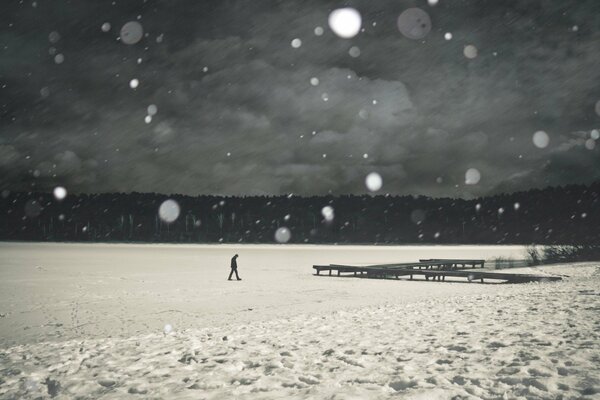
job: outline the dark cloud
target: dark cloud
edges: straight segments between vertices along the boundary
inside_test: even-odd
[[[600,49],[600,3],[594,0],[572,3],[546,0],[522,1],[441,1],[434,7],[415,1],[355,1],[344,3],[317,1],[124,1],[106,2],[58,0],[54,2],[12,2],[0,16],[0,130],[0,187],[13,190],[48,189],[58,184],[80,192],[135,191],[236,194],[283,194],[363,193],[365,175],[376,170],[384,179],[383,192],[464,197],[600,179],[598,148],[587,150],[584,143],[600,122],[593,108],[600,97]],[[350,40],[337,38],[326,25],[330,11],[345,4],[355,7],[362,13],[364,31]],[[408,40],[396,29],[396,18],[404,9],[417,5],[429,13],[433,28],[424,40]],[[117,41],[122,25],[135,19],[143,25],[146,36],[134,46]],[[532,134],[542,129],[551,137],[547,149],[534,147]],[[482,178],[476,185],[465,185],[465,171],[476,167]],[[479,49],[476,59],[466,59],[462,49],[470,43]],[[144,121],[150,103],[159,108],[149,124]],[[348,55],[352,46],[360,48],[360,57]],[[134,77],[141,83],[134,91],[128,84]],[[322,37],[313,34],[316,26],[325,28]],[[303,42],[298,49],[290,45],[295,37]],[[55,64],[56,53],[65,55],[63,63]],[[104,22],[112,24],[109,33],[101,30]],[[444,40],[445,32],[452,32],[453,40]]]

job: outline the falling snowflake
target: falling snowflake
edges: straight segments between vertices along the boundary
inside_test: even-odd
[[[326,221],[330,222],[334,220],[334,211],[333,207],[329,206],[324,206],[321,211],[321,213]]]
[[[475,168],[471,168],[466,171],[465,176],[465,184],[470,185],[474,185],[480,182],[481,176],[480,172],[476,169]]]
[[[291,234],[290,230],[286,227],[281,227],[276,230],[275,235],[275,240],[279,243],[287,243],[291,238]]]
[[[367,176],[365,180],[365,183],[368,190],[372,192],[375,192],[381,189],[383,182],[381,175],[376,172],[372,172],[367,175]]]
[[[302,43],[301,39],[297,38],[296,38],[291,41],[291,45],[293,48],[297,48],[301,47]]]
[[[158,211],[160,217],[164,222],[171,223],[175,221],[178,217],[180,213],[180,208],[178,204],[175,200],[168,199],[161,204]]]
[[[67,195],[67,191],[64,187],[60,186],[56,186],[58,187],[55,187],[53,192],[54,196],[57,200],[63,200]]]
[[[397,20],[397,26],[402,35],[410,39],[419,40],[427,36],[431,29],[431,20],[427,12],[419,8],[413,7],[415,8],[409,8],[401,13]]]
[[[330,27],[335,34],[342,38],[351,38],[357,35],[361,29],[362,19],[360,14],[355,8],[342,8],[334,10],[330,13],[328,21]]]
[[[121,29],[120,34],[121,42],[128,45],[133,45],[137,43],[142,39],[143,35],[143,27],[139,22],[135,21],[130,21],[123,25]]]
[[[473,59],[477,57],[478,55],[478,48],[473,45],[468,45],[464,47],[463,52],[464,56],[469,59]]]
[[[548,135],[546,132],[542,131],[539,131],[535,132],[532,138],[532,140],[535,146],[539,148],[546,148],[548,145],[550,140]]]

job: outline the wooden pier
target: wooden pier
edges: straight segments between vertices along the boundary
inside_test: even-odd
[[[484,283],[485,280],[504,281],[509,283],[540,282],[561,280],[560,277],[485,271],[474,268],[477,266],[484,267],[484,260],[444,259],[423,259],[418,262],[408,263],[384,264],[361,266],[341,265],[337,264],[323,265],[314,265],[315,275],[322,276],[320,272],[326,272],[328,276],[337,276],[385,279],[398,279],[406,275],[411,281],[417,276],[422,276],[428,281],[445,281],[446,277],[459,278],[466,278],[468,282],[479,282]]]

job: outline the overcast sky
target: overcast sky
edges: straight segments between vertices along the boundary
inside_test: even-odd
[[[380,174],[384,185],[377,193],[465,197],[572,183],[585,183],[600,179],[600,144],[594,140],[600,127],[600,11],[599,0],[440,0],[434,6],[427,1],[223,0],[70,0],[4,1],[0,15],[0,190],[50,190],[59,184],[71,192],[142,192],[255,195],[293,193],[300,195],[366,193],[365,178],[371,171]],[[340,38],[327,22],[332,10],[352,6],[362,15],[362,30],[352,38]],[[432,25],[416,32],[420,39],[410,39],[399,30],[398,16],[416,6],[429,15]],[[134,44],[123,44],[120,29],[131,20],[142,25],[144,36]],[[128,41],[135,40],[135,32],[127,29]],[[135,89],[130,88],[133,78],[140,82]]]

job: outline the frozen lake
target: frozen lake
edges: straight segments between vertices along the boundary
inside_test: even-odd
[[[0,243],[0,312],[8,317],[0,319],[0,343],[7,344],[78,337],[128,336],[161,329],[166,323],[181,328],[259,320],[308,312],[376,304],[388,301],[405,301],[430,296],[432,291],[453,293],[458,290],[455,284],[437,287],[418,282],[410,283],[318,278],[312,276],[314,264],[344,263],[361,264],[415,261],[421,258],[478,258],[491,259],[498,257],[524,258],[524,246],[335,246],[289,245],[195,245]],[[235,253],[239,254],[239,272],[243,282],[227,281],[230,259]],[[477,285],[472,285],[470,291],[483,290]]]

